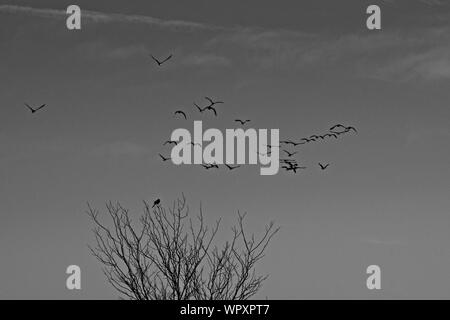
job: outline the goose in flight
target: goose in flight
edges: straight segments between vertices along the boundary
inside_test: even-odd
[[[178,111],[175,111],[174,115],[180,114],[180,115],[184,116],[184,117],[187,121],[187,117],[185,112],[181,110],[176,110]]]
[[[292,159],[280,159],[280,162],[290,165],[292,164],[296,164],[297,163],[296,160]]]
[[[31,112],[33,114],[38,111],[45,107],[47,105],[45,104],[44,104],[36,108],[33,108],[26,103],[25,104],[25,105]]]
[[[337,124],[333,126],[328,130],[332,131],[338,128],[343,128],[345,130],[346,128],[347,127],[341,124]]]
[[[170,160],[172,159],[169,157],[164,157],[163,155],[159,154],[159,155],[163,161],[164,162]]]
[[[300,169],[306,169],[306,167],[296,165],[294,166],[290,165],[292,166],[287,167],[285,166],[281,167],[283,168],[287,171],[294,171],[292,172],[297,173],[297,170]]]
[[[283,151],[288,155],[286,156],[291,157],[298,153],[298,151],[294,152],[292,152],[292,153],[288,151],[283,149]]]
[[[301,145],[307,143],[305,142],[298,142],[290,141],[289,144],[292,144],[295,148],[297,145]]]
[[[227,164],[224,165],[230,170],[230,171],[236,169],[240,167],[240,165],[235,166],[231,166]]]
[[[347,126],[345,131],[348,132],[351,130],[353,130],[356,134],[357,132],[357,131],[355,127],[351,126],[348,127]]]
[[[179,142],[172,140],[167,140],[163,145],[171,144],[175,144],[176,146],[178,143]]]
[[[207,97],[204,98],[210,102],[210,106],[209,104],[210,107],[215,105],[218,104],[222,104],[225,102],[221,101],[215,101],[209,97],[205,96]]]
[[[202,164],[203,167],[208,170],[209,169],[215,168],[219,169],[218,165],[216,164]]]
[[[197,105],[199,104],[194,103],[195,107],[199,110],[200,113],[203,113],[204,112],[206,108],[202,108],[199,106]]]
[[[285,152],[289,158],[290,158],[299,152],[297,151],[293,152],[289,152],[289,151],[283,149],[283,152]]]
[[[204,110],[209,110],[214,112],[215,116],[217,116],[217,110],[213,107],[212,106],[212,105],[205,107]]]
[[[166,62],[170,59],[172,58],[172,54],[171,53],[168,57],[163,60],[160,60],[156,58],[152,55],[150,55],[153,60],[159,65],[157,66],[160,66]]]
[[[326,170],[327,168],[330,164],[329,163],[325,165],[324,165],[320,163],[318,163],[321,169],[322,170]]]
[[[338,138],[337,134],[333,133],[329,134],[331,133],[328,133],[323,136],[325,137],[334,137],[336,140]]]
[[[159,206],[161,202],[161,201],[159,198],[155,200],[152,207],[153,209],[155,206]]]
[[[242,124],[240,125],[245,125],[246,123],[252,121],[250,120],[244,120],[236,119],[235,122],[238,122]]]

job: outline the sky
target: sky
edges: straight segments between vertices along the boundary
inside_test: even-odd
[[[164,206],[184,193],[192,211],[202,206],[207,221],[223,220],[218,244],[228,238],[238,211],[247,212],[247,228],[258,235],[271,220],[281,227],[257,270],[270,276],[256,298],[287,299],[431,299],[450,298],[449,148],[450,100],[450,3],[434,0],[346,1],[190,0],[76,1],[82,10],[82,30],[67,31],[65,8],[74,1],[0,1],[0,11],[0,299],[116,299],[119,295],[110,287],[87,246],[94,243],[91,223],[85,212],[88,203],[104,212],[107,200],[119,201],[137,216],[143,211],[142,200],[161,199]],[[280,139],[295,139],[325,132],[337,122],[357,127],[359,134],[347,134],[335,140],[298,146],[297,161],[308,168],[297,175],[281,171],[275,176],[260,176],[258,166],[244,166],[236,170],[205,170],[197,166],[177,166],[160,160],[158,153],[170,154],[170,149],[162,144],[176,127],[192,130],[193,120],[202,120],[204,128],[235,128],[234,118],[251,119],[253,128],[280,129]],[[65,286],[67,265],[80,265],[82,274],[82,290],[68,291]],[[382,11],[382,30],[369,31],[366,27],[366,7],[377,3]],[[193,103],[206,104],[205,95],[224,101],[217,116],[196,113]],[[375,263],[381,267],[381,290],[366,289],[366,267]],[[159,69],[148,55],[163,57],[173,53],[173,58]],[[46,103],[47,107],[32,116],[23,103],[35,106]],[[186,110],[188,121],[172,115],[177,109]],[[322,172],[317,163],[331,163],[328,169]]]

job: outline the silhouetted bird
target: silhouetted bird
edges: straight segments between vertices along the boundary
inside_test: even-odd
[[[294,155],[298,153],[299,152],[292,152],[292,153],[286,150],[282,150],[289,156],[287,157],[292,157]]]
[[[156,207],[154,206],[159,206],[161,202],[161,200],[160,199],[156,199],[153,204],[152,208]]]
[[[328,130],[332,131],[337,128],[341,128],[345,129],[347,128],[343,125],[341,124],[337,124],[333,126]]]
[[[245,125],[246,123],[252,121],[250,120],[244,120],[236,119],[235,122],[238,122],[242,124],[240,125]]]
[[[307,168],[302,166],[302,167],[296,165],[294,166],[292,165],[288,167],[283,167],[281,168],[285,168],[286,171],[294,171],[292,172],[297,173],[297,170],[300,169],[305,169]]]
[[[167,158],[160,154],[159,155],[163,161],[164,162],[172,159],[170,157],[167,157]]]
[[[306,143],[304,142],[298,142],[290,141],[290,145],[291,143],[295,148],[297,145],[301,145]]]
[[[328,164],[324,165],[320,163],[319,164],[319,165],[321,169],[322,170],[328,169],[326,168],[330,165]]]
[[[230,170],[233,170],[238,168],[241,166],[239,165],[235,166],[231,166],[227,164],[224,165]]]
[[[173,144],[177,145],[179,143],[177,141],[169,140],[167,140],[163,145],[169,144]]]
[[[200,113],[203,113],[205,110],[205,108],[203,108],[199,107],[196,103],[194,103],[195,107],[199,110]]]
[[[160,66],[166,62],[170,59],[172,58],[172,54],[171,53],[168,57],[161,61],[156,58],[152,55],[150,55],[153,60],[159,65],[157,66]]]
[[[208,169],[215,168],[219,169],[219,166],[216,164],[202,164],[203,167],[208,170]]]
[[[356,128],[352,127],[354,126],[348,126],[350,127],[346,127],[346,131],[349,132],[347,131],[353,130],[356,134],[357,132]]]
[[[214,112],[215,116],[217,116],[217,112],[216,109],[211,106],[208,106],[203,109],[205,110],[210,110]]]
[[[46,106],[46,104],[44,104],[37,108],[33,108],[26,103],[25,104],[25,105],[31,112],[33,114]]]
[[[209,104],[210,107],[215,105],[218,104],[222,104],[225,102],[219,101],[215,101],[212,99],[208,97],[206,97],[204,98],[210,102],[210,106]]]
[[[280,162],[288,164],[293,164],[297,163],[295,159],[280,159]]]
[[[323,136],[328,137],[334,137],[336,140],[338,138],[337,134],[333,133],[332,134],[328,133]]]
[[[177,111],[176,110],[174,114],[176,115],[179,114],[183,115],[186,120],[187,118],[187,117],[185,113],[186,112],[184,112],[180,110]]]

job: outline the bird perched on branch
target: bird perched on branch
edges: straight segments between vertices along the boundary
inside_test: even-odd
[[[153,209],[155,206],[159,206],[161,202],[161,201],[159,198],[155,200],[152,207]]]

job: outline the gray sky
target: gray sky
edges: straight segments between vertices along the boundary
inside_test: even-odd
[[[87,201],[104,211],[104,201],[118,200],[139,215],[143,198],[150,201],[160,196],[165,204],[184,192],[192,208],[198,208],[201,200],[208,220],[225,219],[219,239],[225,239],[238,210],[248,212],[248,231],[258,232],[272,219],[281,227],[258,270],[271,274],[258,298],[450,298],[450,277],[449,158],[450,6],[443,1],[378,1],[382,9],[382,30],[370,32],[365,25],[367,1],[269,1],[265,0],[117,1],[76,1],[87,14],[80,32],[66,30],[64,10],[73,1],[2,1],[0,8],[0,298],[44,298],[82,299],[118,297],[103,277],[99,265],[86,246],[93,241],[90,221],[84,213]],[[158,152],[170,153],[161,145],[177,127],[192,128],[193,120],[203,120],[204,127],[234,128],[234,118],[252,118],[252,128],[280,128],[280,138],[298,138],[326,131],[332,125],[339,122],[357,127],[360,133],[332,141],[301,146],[298,160],[309,168],[297,176],[281,172],[275,176],[260,176],[256,165],[232,171],[207,171],[195,166],[175,166],[159,161]],[[217,119],[196,114],[192,102],[202,103],[205,94],[225,101]],[[65,289],[65,268],[72,263],[82,268],[82,290],[74,293]],[[367,291],[365,270],[370,263],[380,265],[382,291]],[[173,53],[175,58],[159,69],[148,58],[149,52],[161,57]],[[24,101],[35,106],[46,102],[49,107],[32,116],[23,106]],[[171,114],[180,107],[188,111],[188,122],[174,118]],[[332,163],[327,171],[320,172],[317,162]]]

